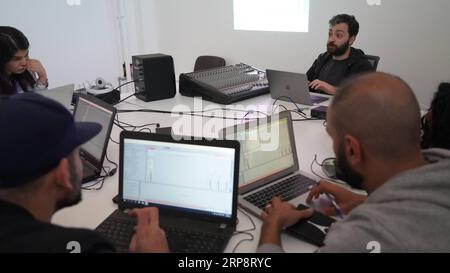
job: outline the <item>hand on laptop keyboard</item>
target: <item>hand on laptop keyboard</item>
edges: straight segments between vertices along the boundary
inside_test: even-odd
[[[159,213],[157,208],[146,208],[142,209],[135,209],[129,214],[137,218],[137,224],[135,229],[135,233],[131,239],[130,248],[130,252],[151,253],[166,253],[170,252],[167,241],[165,233],[159,226]]]
[[[302,175],[296,175],[278,182],[266,188],[256,192],[244,198],[247,199],[246,200],[262,210],[266,209],[266,205],[270,203],[274,197],[279,197],[283,201],[288,201],[293,199],[309,191],[310,187],[316,184],[316,182]]]
[[[293,205],[287,202],[283,202],[279,197],[274,197],[270,205],[268,205],[265,212],[263,212],[262,217],[265,223],[273,224],[281,229],[284,229],[298,222],[299,220],[308,218],[312,216],[314,212],[314,209],[298,210]]]
[[[272,201],[271,205],[267,207],[266,212],[263,213],[262,216],[264,223],[261,230],[260,245],[270,243],[270,244],[281,245],[280,236],[282,230],[286,228],[295,224],[302,219],[306,219],[311,217],[314,212],[312,209],[302,210],[298,210],[291,204],[286,202],[282,202],[280,198],[274,197]]]

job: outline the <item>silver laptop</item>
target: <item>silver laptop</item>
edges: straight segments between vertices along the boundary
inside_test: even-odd
[[[71,108],[72,100],[74,89],[74,84],[71,84],[67,85],[51,89],[43,90],[36,92],[46,97],[54,100],[60,103],[66,107],[67,108]]]
[[[303,74],[288,72],[273,70],[267,70],[267,76],[269,83],[271,97],[274,99],[277,99],[285,101],[294,102],[299,104],[311,106],[328,100],[330,98],[323,96],[319,96],[311,95],[310,93],[307,76]]]
[[[221,131],[221,137],[230,140],[238,140],[241,145],[239,180],[239,204],[254,215],[259,216],[275,196],[279,196],[282,200],[290,202],[296,206],[299,204],[305,204],[308,191],[316,182],[305,174],[300,174],[297,154],[291,116],[290,112],[285,111],[266,119],[251,122],[244,125],[238,125],[226,128]]]

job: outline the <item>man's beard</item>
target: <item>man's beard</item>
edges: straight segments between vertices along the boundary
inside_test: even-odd
[[[335,57],[339,57],[345,54],[350,47],[350,40],[349,40],[341,46],[339,47],[337,46],[333,43],[329,43],[327,46],[327,52],[333,56]]]
[[[78,189],[77,190],[76,188],[77,192],[73,197],[63,200],[62,201],[58,203],[57,208],[59,210],[68,207],[73,206],[81,202],[82,201],[81,188]]]
[[[81,202],[82,198],[81,189],[81,180],[82,180],[81,176],[77,173],[75,163],[73,160],[69,160],[70,181],[72,184],[75,192],[69,197],[61,201],[57,204],[57,210],[75,205]]]
[[[338,152],[336,162],[336,174],[337,178],[348,183],[351,187],[356,189],[363,190],[362,186],[364,178],[362,176],[352,169],[350,165],[345,156],[345,154],[343,148],[342,149],[338,149]]]

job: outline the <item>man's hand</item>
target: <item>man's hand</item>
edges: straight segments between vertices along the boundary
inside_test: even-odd
[[[157,208],[146,208],[144,209],[136,209],[130,212],[130,215],[137,218],[137,224],[135,228],[135,233],[132,238],[130,245],[130,252],[149,253],[166,253],[170,252],[167,241],[165,233],[159,226],[159,213]]]
[[[323,81],[316,79],[309,84],[309,87],[314,90],[320,90],[328,94],[332,95],[336,94],[337,88]]]
[[[318,185],[313,188],[309,194],[307,201],[309,204],[313,198],[316,199],[322,194],[327,194],[332,195],[344,214],[348,214],[352,209],[364,202],[367,198],[366,196],[360,195],[347,190],[344,188],[329,182],[324,181],[320,181]],[[327,215],[332,216],[336,215],[336,209],[331,206],[322,209],[322,212]]]
[[[35,73],[39,76],[38,77],[37,81],[44,85],[48,86],[48,80],[46,71],[44,67],[40,61],[39,60],[29,59],[27,62],[27,68],[30,72]]]
[[[267,207],[265,212],[261,215],[264,222],[262,228],[260,241],[260,245],[267,243],[275,244],[281,246],[280,236],[281,230],[293,225],[297,223],[299,220],[304,219],[311,217],[313,213],[313,209],[303,210],[298,210],[291,204],[286,202],[282,202],[277,196],[272,200],[272,204]]]

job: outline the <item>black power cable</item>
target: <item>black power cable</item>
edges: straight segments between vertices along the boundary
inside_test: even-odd
[[[254,236],[251,232],[256,230],[256,226],[253,220],[250,215],[245,212],[241,209],[239,207],[239,211],[245,215],[250,221],[252,225],[252,228],[245,230],[239,231],[235,231],[234,236],[243,234],[249,236],[249,238],[246,238],[239,241],[234,248],[233,247],[232,253],[236,253],[235,252],[240,245],[246,241],[251,242],[255,239]]]
[[[298,112],[302,117],[307,118],[308,118],[306,114],[303,111],[298,105],[298,104],[293,101],[293,99],[287,96],[281,96],[277,98],[274,102],[272,106],[272,110],[276,103],[277,102],[282,99],[287,99],[293,104],[294,104],[297,109]]]

